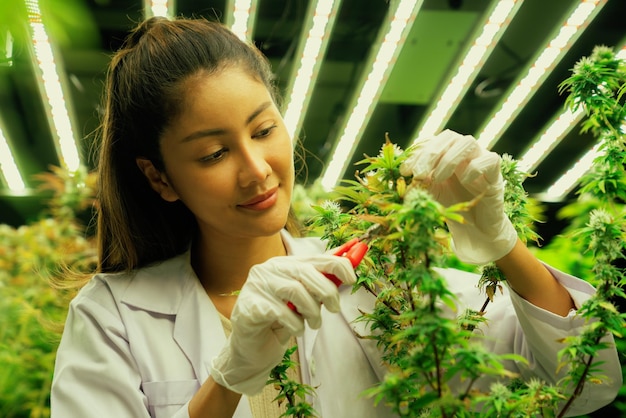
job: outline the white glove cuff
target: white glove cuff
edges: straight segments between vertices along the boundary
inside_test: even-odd
[[[452,235],[452,246],[458,258],[463,262],[478,265],[484,265],[495,261],[507,255],[513,248],[518,240],[518,236],[517,232],[509,219],[505,217],[502,223],[499,233],[493,238],[475,236],[471,237],[464,233],[465,231],[455,234],[455,225],[449,225]]]
[[[267,380],[268,380],[271,369],[262,371],[239,382],[228,383],[227,378],[219,369],[224,366],[222,356],[217,356],[211,361],[210,370],[210,375],[216,383],[234,392],[249,396],[255,395],[261,392],[266,384]]]

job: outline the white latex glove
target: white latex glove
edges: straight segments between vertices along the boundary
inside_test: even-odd
[[[449,129],[421,143],[401,166],[401,173],[406,176],[412,175],[427,184],[430,192],[445,207],[458,203],[469,201],[483,194],[476,205],[463,215],[466,223],[449,222],[448,226],[450,230],[455,251],[460,260],[474,264],[486,264],[502,257],[511,251],[517,240],[517,234],[512,224],[504,212],[504,184],[500,169],[500,156],[481,147],[471,135],[464,136]]]
[[[238,297],[231,316],[232,331],[227,344],[212,362],[210,374],[217,383],[233,391],[250,396],[259,393],[265,385],[271,371],[282,359],[290,337],[302,335],[304,331],[304,322],[307,321],[310,327],[315,329],[321,327],[321,314],[322,304],[331,312],[340,312],[338,287],[320,272],[335,274],[344,284],[355,284],[356,277],[350,262],[347,258],[324,254],[312,256],[292,256],[276,257],[253,267]],[[289,300],[297,308],[298,314],[286,306]]]

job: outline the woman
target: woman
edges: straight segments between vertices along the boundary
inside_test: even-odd
[[[280,361],[287,346],[297,343],[300,367],[292,377],[317,388],[312,406],[325,418],[394,416],[383,405],[376,407],[360,394],[385,374],[375,346],[353,335],[354,319],[373,302],[368,295],[343,286],[338,289],[321,272],[334,274],[346,285],[355,283],[355,275],[348,260],[325,253],[323,241],[293,237],[288,231],[290,202],[294,179],[291,142],[276,103],[270,67],[262,55],[219,24],[198,20],[151,18],[138,26],[113,58],[108,76],[99,165],[99,271],[71,303],[64,334],[58,351],[51,400],[53,417],[113,416],[118,417],[278,417],[274,388],[265,385],[270,370]],[[530,367],[511,365],[525,377],[536,376],[555,382],[557,338],[576,333],[581,324],[573,310],[594,292],[588,284],[544,266],[523,246],[502,210],[502,183],[497,155],[478,148],[474,139],[447,131],[430,141],[402,167],[405,172],[430,181],[432,192],[446,205],[484,195],[471,214],[471,225],[450,225],[456,249],[462,260],[479,263],[496,261],[514,291],[509,298],[498,298],[489,312],[500,319],[484,332],[494,336],[492,350],[522,354],[530,360]],[[607,384],[587,389],[571,413],[584,413],[612,401],[622,383],[615,349],[603,351]],[[475,278],[467,273],[444,271],[461,304],[476,296]],[[287,300],[297,306],[297,314],[286,305]]]

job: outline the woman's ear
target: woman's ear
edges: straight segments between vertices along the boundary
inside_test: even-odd
[[[155,167],[150,159],[138,157],[136,159],[136,163],[139,168],[147,179],[151,187],[165,200],[169,202],[173,202],[179,199],[178,195],[172,187],[166,175]]]

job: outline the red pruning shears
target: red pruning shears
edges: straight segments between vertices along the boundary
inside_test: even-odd
[[[355,237],[337,248],[333,251],[333,255],[347,257],[351,263],[353,268],[357,267],[364,257],[369,248],[367,244],[358,237]],[[332,274],[328,273],[323,274],[338,287],[342,284],[342,281]]]
[[[375,224],[367,230],[367,232],[361,236],[353,238],[335,249],[332,253],[333,255],[347,257],[350,261],[353,268],[356,268],[360,263],[369,249],[368,243],[364,242],[371,237],[373,231],[381,225]],[[334,275],[329,273],[322,273],[338,287],[342,285],[342,281]],[[297,313],[297,308],[290,302],[286,302],[290,309]]]

